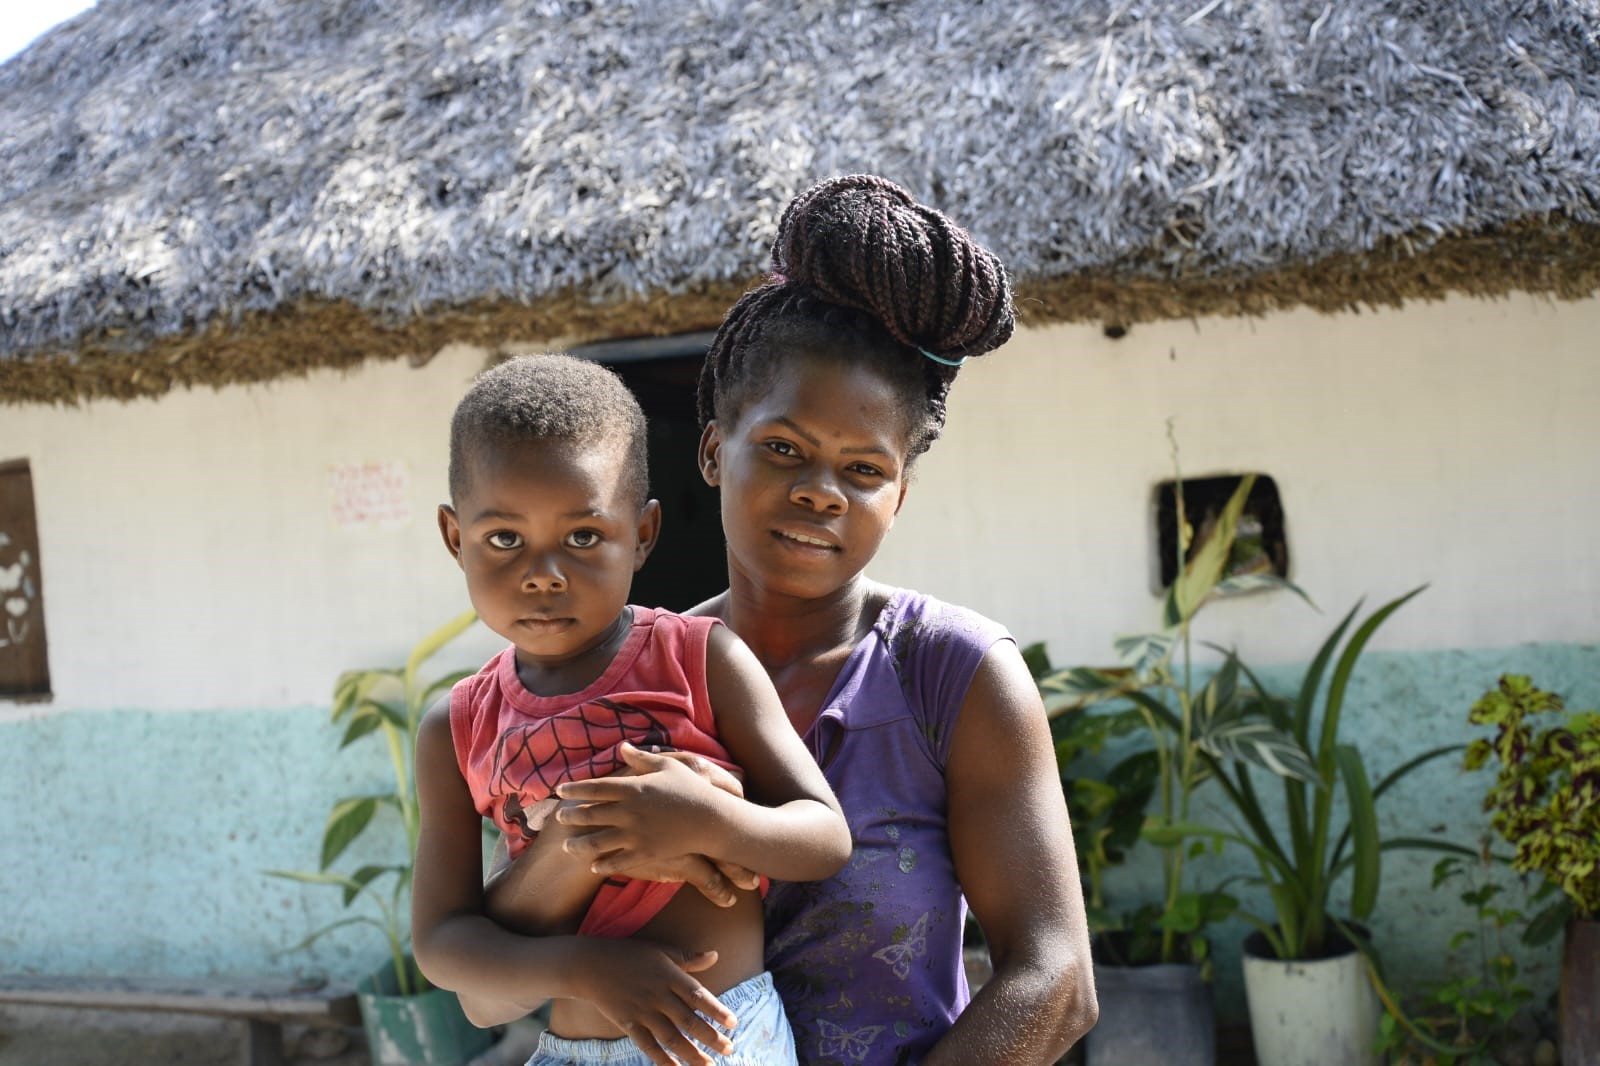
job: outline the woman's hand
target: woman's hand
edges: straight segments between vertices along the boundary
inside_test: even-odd
[[[729,1030],[737,1026],[737,1018],[691,975],[709,969],[718,959],[715,951],[688,954],[673,947],[636,940],[585,938],[588,942],[580,979],[575,977],[577,996],[591,1003],[651,1060],[661,1066],[713,1066],[712,1061],[691,1039],[724,1056],[733,1051],[732,1042],[710,1022]]]
[[[697,845],[720,795],[743,796],[736,778],[709,761],[681,752],[644,752],[624,742],[618,750],[629,769],[606,777],[558,785],[557,794],[564,801],[554,816],[563,825],[579,829],[565,845],[569,853],[589,861],[592,872],[602,875],[669,872],[676,876],[648,878],[680,880],[685,856],[696,857],[703,850]],[[721,876],[742,887],[754,887],[757,880],[748,870],[728,864],[720,869]]]

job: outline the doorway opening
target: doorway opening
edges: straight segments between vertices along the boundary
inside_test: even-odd
[[[649,424],[648,449],[651,495],[661,501],[662,527],[657,546],[634,580],[631,602],[682,612],[727,588],[726,551],[721,527],[719,494],[702,479],[696,458],[700,433],[696,411],[697,382],[711,333],[698,333],[674,337],[610,341],[572,348],[568,354],[600,362],[618,373],[638,398]]]

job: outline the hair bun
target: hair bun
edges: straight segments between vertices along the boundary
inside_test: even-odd
[[[782,215],[773,249],[773,272],[829,301],[874,316],[899,343],[952,359],[984,354],[1004,343],[1014,331],[1014,314],[1009,279],[1000,260],[938,210],[919,203],[907,190],[880,176],[858,174],[824,180],[794,199]]]

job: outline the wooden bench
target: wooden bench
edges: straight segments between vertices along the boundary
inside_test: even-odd
[[[73,976],[0,975],[0,1004],[25,1004],[84,1009],[201,1014],[243,1021],[241,1061],[245,1066],[282,1066],[284,1059],[283,1024],[342,1026],[361,1024],[354,992],[348,987],[325,984],[320,986],[275,979],[242,981]]]

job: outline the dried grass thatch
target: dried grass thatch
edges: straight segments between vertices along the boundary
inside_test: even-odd
[[[706,328],[757,273],[783,202],[820,176],[862,169],[887,174],[954,214],[1013,267],[1030,322],[1081,319],[1123,322],[1302,305],[1329,308],[1521,289],[1574,298],[1600,289],[1600,0],[1448,0],[1400,5],[1374,0],[948,3],[502,0],[103,0],[0,69],[0,398],[25,401],[156,394],[176,384],[231,382],[434,349],[448,340],[539,342]]]

